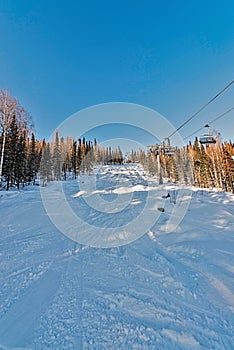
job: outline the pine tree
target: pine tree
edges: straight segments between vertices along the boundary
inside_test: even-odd
[[[0,186],[2,186],[2,180],[4,163],[4,159],[6,155],[6,149],[7,137],[9,137],[9,129],[11,129],[12,123],[14,118],[14,123],[18,126],[19,133],[23,133],[28,134],[28,133],[32,126],[31,119],[28,114],[26,110],[20,105],[16,98],[14,98],[5,90],[0,90],[0,130],[1,142],[0,165]],[[7,187],[9,187],[9,176],[8,181]],[[5,166],[6,168],[6,161]]]
[[[78,142],[77,157],[77,165],[78,173],[79,175],[81,171],[82,157],[83,154],[82,149],[81,139],[79,139]]]
[[[85,145],[85,155],[83,159],[82,160],[83,171],[89,173],[87,174],[91,174],[93,167],[94,157],[93,148],[90,141],[87,141]]]
[[[206,188],[209,187],[209,177],[208,168],[209,166],[208,161],[208,157],[207,157],[205,149],[203,145],[201,145],[200,152],[200,160],[199,173],[200,187]]]
[[[222,182],[221,184],[220,178],[219,163],[217,160],[219,156],[219,145],[215,144],[217,145],[207,146],[206,149],[206,153],[208,158],[209,168],[209,172],[210,186],[212,187],[221,188]]]
[[[230,152],[230,148],[228,144],[224,145],[223,146],[223,158],[222,163],[224,171],[224,179],[223,179],[225,182],[226,191],[234,193],[234,161],[232,157],[232,153]]]
[[[72,170],[74,175],[75,180],[77,176],[77,142],[75,141],[73,141],[72,152],[71,160],[72,166]]]
[[[53,167],[53,176],[56,181],[60,181],[61,180],[62,166],[62,159],[61,154],[59,138],[58,133],[56,130],[55,136],[55,140],[53,150],[53,155],[52,159]]]
[[[26,141],[25,134],[21,134],[17,143],[16,150],[16,160],[14,172],[15,180],[18,189],[19,189],[21,182],[24,186],[24,182],[26,181],[26,147],[25,145]]]
[[[36,144],[35,137],[34,133],[32,133],[31,138],[31,140],[29,144],[29,148],[27,160],[27,178],[28,182],[35,181],[36,175],[38,171],[38,157],[39,157],[36,150]]]
[[[46,183],[51,181],[52,177],[52,164],[50,147],[50,143],[47,143],[44,147],[43,151],[42,156],[40,167],[40,178],[42,181],[42,185],[43,187],[46,186]]]
[[[178,152],[177,150],[173,156],[169,156],[170,160],[170,180],[174,183],[178,183],[179,181],[178,165],[180,164],[179,154],[179,150]]]
[[[7,186],[6,188],[8,191],[9,187],[10,187],[14,185],[15,181],[15,171],[17,159],[17,149],[19,138],[19,132],[15,116],[13,116],[9,127],[6,136],[6,141],[5,156],[3,166],[3,173],[5,177],[7,182]]]

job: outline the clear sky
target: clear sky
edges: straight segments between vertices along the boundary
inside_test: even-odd
[[[38,138],[48,137],[59,124],[70,115],[84,108],[97,104],[116,101],[136,103],[155,109],[177,127],[194,112],[234,78],[234,0],[215,1],[153,0],[84,1],[76,0],[0,0],[0,88],[8,88],[11,94],[19,98],[20,102],[28,109],[34,120]],[[224,95],[181,130],[182,136],[186,136],[234,105],[234,84]],[[234,111],[213,125],[222,135],[224,139],[234,139]],[[101,133],[96,137],[103,139]],[[113,131],[109,128],[110,138]]]

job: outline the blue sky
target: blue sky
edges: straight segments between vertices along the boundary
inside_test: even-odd
[[[20,101],[30,112],[34,119],[37,137],[48,138],[55,128],[70,115],[84,108],[97,104],[120,101],[140,104],[158,111],[176,127],[212,97],[223,87],[234,78],[234,0],[226,1],[161,1],[144,1],[132,0],[106,1],[14,0],[0,0],[0,88],[8,88],[11,94],[18,97]],[[181,130],[182,136],[186,136],[234,105],[234,85],[224,95]],[[233,112],[213,125],[222,135],[224,139],[234,139],[234,117]],[[101,140],[105,138],[101,127],[96,136]],[[116,131],[110,126],[109,133],[116,136]]]

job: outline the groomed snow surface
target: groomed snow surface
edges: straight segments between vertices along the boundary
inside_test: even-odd
[[[154,349],[212,349],[217,350],[234,349],[234,201],[234,194],[204,190],[190,189],[191,201],[189,205],[188,191],[182,187],[168,184],[159,186],[156,181],[146,176],[140,166],[140,165],[105,166],[98,168],[96,190],[91,192],[78,187],[77,179],[64,183],[64,191],[74,211],[92,225],[97,226],[96,232],[98,236],[98,227],[109,227],[133,220],[143,209],[143,204],[149,192],[155,196],[155,206],[162,205],[165,209],[148,232],[131,244],[115,248],[97,248],[85,246],[71,240],[61,233],[52,223],[43,206],[38,185],[19,191],[0,192],[0,343],[0,349],[71,350],[93,349],[97,350]],[[118,197],[132,195],[128,207],[120,212],[115,211],[104,214],[89,207],[84,198],[96,199],[98,195],[111,206]],[[186,200],[189,206],[182,221],[174,231],[170,232],[168,224],[175,209],[181,207]],[[176,204],[170,203],[170,198],[161,200],[161,197],[174,189],[177,197]],[[49,191],[56,185],[52,183],[45,189]],[[83,175],[79,180],[87,181],[87,176]]]

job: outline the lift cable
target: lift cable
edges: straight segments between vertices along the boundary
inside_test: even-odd
[[[170,138],[178,131],[194,118],[203,110],[211,103],[230,87],[234,82],[234,80],[233,80],[227,85],[212,98],[205,104],[195,113],[191,116],[181,125],[173,132],[167,137]]]
[[[234,107],[233,107],[229,109],[220,115],[215,118],[211,121],[208,122],[208,124],[211,124],[219,119],[233,110],[234,110]],[[204,128],[205,127],[202,127],[198,129],[194,132],[188,136],[187,136],[184,138],[182,139],[185,140],[191,137],[196,134]]]

